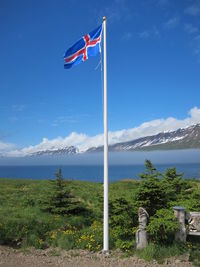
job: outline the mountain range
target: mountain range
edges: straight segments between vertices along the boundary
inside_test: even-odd
[[[148,136],[136,139],[130,141],[113,144],[109,146],[109,151],[114,151],[118,152],[123,151],[128,151],[161,150],[184,149],[191,149],[191,148],[195,149],[200,148],[200,123],[185,128],[181,128],[175,131],[163,132],[156,134],[157,135]],[[31,156],[40,155],[55,155],[76,154],[80,153],[77,147],[72,146],[68,146],[61,149],[54,147],[51,149],[38,151],[30,154]],[[99,152],[103,151],[103,145],[98,147],[92,147],[85,151],[90,153],[95,152]]]

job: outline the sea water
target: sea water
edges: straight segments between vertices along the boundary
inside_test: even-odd
[[[14,159],[7,161],[0,158],[0,178],[12,178],[35,179],[55,179],[55,174],[60,166],[62,167],[62,173],[64,178],[67,179],[98,182],[103,182],[103,154],[98,152],[95,156],[94,154],[86,155],[62,156],[44,157],[24,159]],[[200,150],[189,150],[185,151],[168,151],[146,152],[118,153],[110,153],[109,158],[109,182],[125,179],[139,179],[139,174],[145,171],[144,163],[146,159],[150,159],[159,171],[163,172],[168,168],[176,167],[178,173],[184,172],[184,178],[193,178],[200,179]]]
[[[0,166],[0,178],[12,178],[35,179],[55,179],[55,174],[58,170],[59,166],[55,165],[51,166]],[[65,179],[77,180],[99,182],[103,182],[103,165],[66,165],[62,167],[62,172]],[[109,165],[109,182],[125,179],[139,179],[139,174],[145,171],[144,165]],[[161,172],[165,171],[167,168],[176,167],[178,173],[183,172],[185,178],[200,178],[200,164],[194,164],[177,164],[173,165],[169,164],[161,165],[156,165],[157,169]]]

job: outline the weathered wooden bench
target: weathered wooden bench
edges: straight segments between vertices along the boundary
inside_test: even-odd
[[[186,209],[185,207],[175,206],[174,209],[174,213],[180,224],[180,228],[175,237],[176,240],[183,242],[185,242],[187,236],[200,236],[200,212],[190,212],[186,213]],[[186,227],[185,222],[186,220],[188,223],[188,231],[186,231]]]
[[[188,235],[195,236],[200,236],[200,232],[193,232],[189,231],[188,234]]]

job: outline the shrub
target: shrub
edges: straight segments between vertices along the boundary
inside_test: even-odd
[[[190,254],[189,258],[191,262],[192,261],[194,265],[195,266],[199,267],[200,265],[200,252],[199,248],[193,248],[190,250]]]
[[[45,240],[47,231],[56,227],[54,220],[50,219],[49,216],[44,216],[38,212],[34,212],[34,213],[24,209],[21,213],[14,214],[10,211],[9,217],[7,214],[6,218],[0,216],[1,223],[0,226],[0,235],[1,239],[5,244],[30,246],[41,247],[41,240]]]
[[[72,249],[76,247],[76,240],[77,240],[79,236],[79,232],[77,228],[72,226],[68,224],[64,224],[63,227],[55,229],[47,233],[46,240],[47,242],[50,246],[59,247],[63,249],[68,249],[66,250]]]
[[[195,182],[194,185],[190,188],[186,190],[187,191],[179,195],[177,199],[171,203],[171,205],[175,205],[184,206],[187,210],[188,211],[199,211],[200,209],[200,190],[195,186],[197,186]]]
[[[91,251],[98,251],[102,249],[103,231],[103,226],[101,222],[94,221],[92,225],[87,229],[85,229],[80,232],[80,235],[77,241],[77,247],[83,249],[87,249]]]
[[[114,199],[110,201],[109,207],[110,215],[110,230],[113,240],[115,247],[120,248],[127,251],[128,250],[132,247],[133,247],[133,241],[135,238],[135,233],[132,229],[137,225],[138,221],[137,214],[137,209],[134,209],[132,205],[125,198],[121,197],[121,198]]]
[[[189,183],[185,180],[183,178],[183,173],[178,174],[176,170],[176,168],[168,168],[162,176],[163,178],[162,180],[163,186],[165,190],[167,198],[167,201],[170,201],[177,200],[177,199],[181,194],[185,194],[185,190],[190,188],[190,187]]]
[[[47,197],[45,197],[47,198],[42,200],[42,210],[53,214],[64,215],[79,215],[81,214],[91,216],[91,212],[84,206],[82,202],[76,200],[74,196],[68,187],[69,182],[63,180],[61,167],[58,171],[55,175],[56,175],[56,180],[54,180],[50,181],[50,184]]]
[[[99,251],[102,247],[103,231],[103,227],[102,223],[95,221],[94,221],[90,227],[81,230],[68,224],[61,228],[55,229],[49,232],[46,239],[48,244],[51,246],[57,247],[57,246],[67,250],[75,248],[83,249],[87,249],[91,251]]]
[[[134,202],[136,203],[137,207],[143,207],[146,209],[150,216],[155,215],[156,211],[167,206],[168,202],[167,201],[167,197],[165,188],[160,178],[162,176],[161,175],[152,164],[149,160],[146,160],[145,164],[146,168],[146,172],[141,174],[140,175],[140,176],[142,180],[141,181],[134,197]]]
[[[67,186],[67,183],[63,180],[61,167],[58,171],[55,175],[56,175],[56,180],[54,180],[50,181],[49,192],[49,193],[46,198],[46,199],[43,200],[43,210],[49,212],[53,214],[57,214],[62,215],[68,214],[72,212],[74,208],[77,208],[76,203],[77,202],[73,203],[74,198]]]
[[[175,217],[173,213],[173,210],[165,209],[159,209],[154,216],[150,217],[150,221],[147,227],[147,230],[150,235],[151,240],[156,243],[159,244],[169,244],[173,243],[174,239],[175,232],[179,229],[179,224]]]

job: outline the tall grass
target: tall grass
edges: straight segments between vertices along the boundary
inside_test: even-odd
[[[166,258],[169,258],[174,256],[178,256],[183,254],[187,252],[187,250],[186,246],[183,245],[178,243],[175,243],[169,246],[161,246],[157,244],[151,243],[144,249],[142,250],[138,250],[134,253],[139,257],[142,258],[147,261],[150,261],[155,260],[159,263],[162,264]]]

